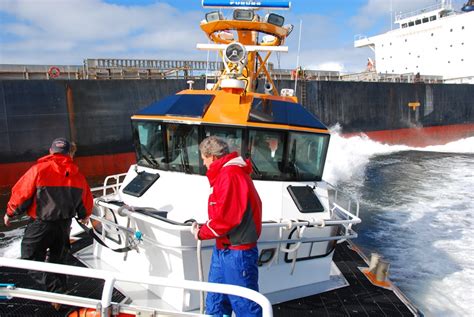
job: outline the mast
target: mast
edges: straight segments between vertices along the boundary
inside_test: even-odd
[[[261,73],[271,85],[272,95],[279,95],[266,66],[272,52],[287,52],[288,48],[284,45],[286,38],[294,28],[291,24],[284,25],[284,17],[275,13],[269,13],[264,16],[259,16],[258,11],[263,8],[270,9],[289,9],[292,3],[288,1],[249,1],[241,2],[235,1],[203,0],[203,7],[222,9],[233,9],[232,19],[225,19],[220,11],[213,11],[206,14],[206,19],[202,21],[200,27],[206,34],[212,44],[198,44],[197,49],[218,50],[224,61],[225,68],[219,80],[214,89],[224,89],[241,90],[247,92],[255,92],[256,82]],[[235,5],[242,3],[246,6]]]

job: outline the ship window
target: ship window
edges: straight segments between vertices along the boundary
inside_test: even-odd
[[[232,152],[236,151],[240,156],[242,152],[242,130],[240,129],[220,127],[213,127],[209,126],[204,128],[205,137],[211,136],[211,135],[219,137],[227,142],[229,146],[229,151]]]
[[[415,21],[416,26],[417,25],[421,24],[421,19],[420,21],[419,19]]]
[[[450,29],[450,32],[453,32],[453,29]]]
[[[408,25],[411,26],[409,27],[414,26],[414,22],[409,22]]]
[[[253,167],[253,177],[257,179],[281,180],[289,178],[291,173],[285,173],[283,157],[284,157],[284,147],[285,135],[283,132],[262,130],[249,130],[249,137],[247,157],[250,156]]]
[[[253,178],[265,180],[308,181],[316,181],[321,180],[328,147],[329,135],[321,134],[294,132],[287,133],[278,131],[260,130],[249,129],[248,138],[248,150],[246,156],[251,158],[253,169]]]
[[[289,134],[288,151],[288,164],[297,180],[320,180],[322,176],[329,138],[327,135],[319,135],[293,132]]]
[[[428,18],[424,18],[423,17],[422,22],[425,23],[429,22],[429,19]]]
[[[188,173],[198,173],[199,169],[200,157],[199,148],[198,127],[184,124],[167,124],[166,130],[167,150],[168,156],[166,160],[168,164],[168,169]]]
[[[436,20],[436,16],[431,16],[430,19],[430,21],[432,21]]]
[[[134,121],[133,124],[134,139],[135,143],[137,162],[140,165],[155,168],[159,168],[165,158],[165,154],[163,140],[163,127],[161,124],[154,122],[148,122]]]
[[[406,28],[407,27],[407,23],[403,23],[402,26],[402,28]]]

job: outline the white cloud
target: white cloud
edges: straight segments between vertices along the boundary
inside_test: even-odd
[[[3,29],[0,34],[5,34],[0,51],[0,63],[11,63],[38,64],[46,63],[61,64],[69,63],[82,65],[82,59],[98,55],[104,57],[139,58],[138,55],[156,59],[166,51],[186,51],[188,55],[195,51],[195,39],[206,40],[198,26],[202,16],[202,12],[182,12],[167,4],[157,3],[145,6],[124,6],[105,3],[99,0],[71,0],[65,1],[43,0],[1,0],[0,11],[15,19],[15,23],[0,24]]]

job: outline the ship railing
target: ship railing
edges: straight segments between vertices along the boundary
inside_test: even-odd
[[[102,196],[106,196],[108,192],[108,191],[112,191],[112,194],[118,194],[118,192],[120,188],[127,173],[120,173],[122,174],[117,174],[108,176],[106,177],[102,186],[96,187],[91,188],[92,193],[98,193],[102,190]]]
[[[262,307],[263,316],[273,316],[272,306],[269,300],[263,295],[250,289],[234,285],[212,283],[187,280],[179,280],[153,276],[145,276],[127,273],[127,274],[116,272],[34,261],[17,259],[13,259],[0,257],[0,266],[13,267],[13,268],[63,274],[104,280],[104,284],[100,300],[64,294],[54,293],[24,288],[17,288],[14,284],[0,286],[0,296],[4,296],[8,298],[15,297],[62,304],[87,308],[95,309],[100,312],[100,316],[118,315],[120,313],[124,313],[149,316],[156,316],[159,314],[180,316],[184,314],[188,316],[206,316],[201,313],[185,312],[180,312],[152,307],[144,307],[126,304],[112,302],[112,298],[114,287],[117,282],[125,282],[200,291],[219,293],[243,297],[253,301]]]
[[[281,243],[295,244],[299,247],[300,243],[323,242],[351,239],[357,237],[357,233],[352,230],[352,225],[360,223],[361,219],[358,217],[359,209],[358,203],[355,207],[356,214],[351,213],[347,208],[342,207],[335,203],[331,211],[334,216],[330,219],[321,219],[303,220],[287,219],[267,220],[262,223],[262,230],[276,228],[289,231],[293,229],[300,231],[298,238],[285,239],[280,233],[279,239],[267,240],[259,239],[258,245]],[[139,212],[135,212],[133,207],[129,206],[119,206],[112,203],[100,200],[96,200],[96,205],[100,207],[109,209],[122,215],[125,215],[133,219],[148,223],[150,226],[178,232],[192,231],[190,224],[175,222],[165,218],[162,219],[163,221],[151,222],[149,216]],[[133,228],[122,226],[117,223],[96,215],[91,215],[91,219],[98,221],[104,224],[104,228],[111,228],[111,232],[116,234],[118,230],[131,239],[127,240],[135,240],[136,232]],[[319,228],[329,227],[330,226],[342,226],[344,229],[341,234],[327,236],[311,237],[305,237],[303,233],[306,228],[314,227]],[[175,245],[165,244],[153,238],[140,234],[140,239],[157,247],[169,250],[196,250],[196,245]],[[154,218],[161,219],[159,215]],[[210,248],[213,246],[206,246],[205,248]]]
[[[450,10],[452,9],[452,5],[450,0],[446,1],[443,1],[440,3],[428,6],[424,8],[404,13],[399,13],[395,15],[395,22],[418,15],[428,12],[440,10]]]

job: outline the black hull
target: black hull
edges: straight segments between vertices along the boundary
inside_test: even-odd
[[[8,185],[38,157],[45,155],[52,139],[61,135],[74,140],[79,146],[78,157],[83,159],[83,166],[97,165],[94,161],[99,157],[106,163],[112,155],[127,155],[126,162],[118,167],[120,172],[133,158],[133,145],[131,131],[130,116],[138,110],[161,98],[187,88],[186,80],[0,80],[0,172],[8,171],[10,176],[2,178],[1,185]],[[378,141],[419,146],[445,143],[451,140],[474,135],[474,85],[452,84],[422,84],[325,81],[303,81],[298,83],[297,94],[305,106],[328,126],[340,123],[343,133],[348,134],[364,132]],[[294,88],[294,81],[276,81],[278,88]],[[197,80],[194,89],[203,89],[204,80]],[[87,173],[93,175],[100,175],[101,171],[96,169]],[[437,136],[429,139],[429,133]],[[420,129],[426,129],[420,135]]]

